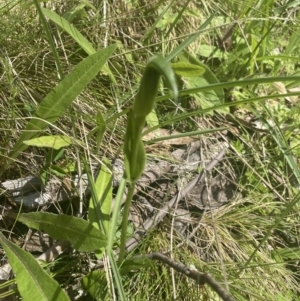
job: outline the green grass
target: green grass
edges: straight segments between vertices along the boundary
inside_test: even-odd
[[[226,172],[232,174],[241,195],[221,208],[206,213],[192,224],[190,231],[195,230],[194,237],[187,241],[175,232],[171,236],[171,218],[167,218],[144,238],[132,254],[121,254],[121,259],[156,252],[168,252],[168,256],[187,265],[193,264],[199,271],[210,274],[233,294],[236,300],[267,300],[286,301],[299,300],[299,204],[299,102],[299,16],[296,0],[286,3],[278,1],[183,1],[114,1],[49,1],[40,3],[43,7],[39,14],[37,6],[28,1],[0,1],[0,68],[1,180],[23,177],[29,174],[40,175],[45,182],[54,174],[68,176],[67,165],[76,173],[88,168],[90,162],[98,162],[131,155],[123,151],[123,144],[161,128],[179,132],[179,138],[192,135],[202,141],[202,153],[209,152],[221,141],[227,141],[230,146],[222,163],[214,169],[214,174]],[[106,258],[107,265],[96,278],[100,290],[107,288],[107,296],[98,296],[98,300],[174,300],[220,300],[206,284],[203,288],[160,263],[147,264],[128,273],[122,273],[117,259],[112,252],[116,245],[111,230],[108,241],[108,254],[90,252],[64,255],[48,269],[61,286],[66,289],[75,283],[82,289],[81,280],[89,275],[88,262],[95,262],[95,257]],[[175,76],[180,96],[176,102],[169,93],[167,81],[159,81],[159,91],[151,118],[144,115],[147,127],[140,133],[126,131],[127,117],[134,101],[148,60],[155,54],[162,54],[169,63],[189,63],[197,66],[196,70],[206,70],[202,76]],[[64,153],[56,153],[50,149],[25,146],[22,142],[34,137],[37,133],[41,136],[62,135],[69,136],[74,143],[64,148]],[[156,143],[145,143],[146,158],[168,157],[174,146],[163,147]],[[119,224],[119,214],[115,213],[108,222],[114,230]],[[94,211],[97,206],[97,194],[104,192],[97,185],[93,192]],[[234,25],[230,39],[223,40],[226,29]],[[78,69],[78,82],[67,82]],[[81,207],[81,213],[85,218],[88,206],[85,202]],[[12,227],[1,223],[2,230],[14,231]],[[79,267],[76,272],[69,265],[70,260]],[[124,186],[119,189],[118,200],[122,198]],[[59,109],[52,109],[56,100]],[[93,55],[98,59],[94,62],[90,59]],[[127,234],[123,227],[123,240]],[[101,222],[97,227],[104,231]]]

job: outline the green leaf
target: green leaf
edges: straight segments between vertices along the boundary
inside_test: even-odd
[[[109,294],[106,276],[105,271],[99,270],[95,270],[83,277],[82,282],[83,286],[95,300],[110,300],[109,298]]]
[[[49,173],[53,174],[59,177],[63,177],[66,176],[67,173],[66,172],[64,169],[56,165],[51,165],[49,168]]]
[[[67,20],[61,16],[60,16],[54,12],[44,8],[41,8],[42,11],[44,15],[48,17],[49,19],[55,23],[70,35],[87,54],[90,55],[96,53],[96,51],[90,42]],[[102,70],[105,74],[109,76],[113,83],[117,84],[117,82],[108,66],[104,65],[102,69]]]
[[[126,182],[125,177],[122,177],[117,193],[115,198],[114,209],[112,213],[112,217],[110,223],[110,231],[108,237],[107,253],[112,253],[113,245],[115,241],[115,236],[117,231],[119,218],[120,216],[122,202],[125,190]]]
[[[217,105],[221,104],[220,100],[216,94],[215,91],[207,91],[203,92],[195,93],[193,96],[198,103],[199,106],[203,109],[213,106],[217,106]],[[184,82],[186,87],[189,88],[194,88],[198,87],[205,86],[208,84],[204,77],[191,77],[189,78],[185,78]],[[219,110],[220,113],[224,113],[223,111]],[[227,112],[228,113],[228,109],[225,109]],[[210,113],[213,114],[213,113],[214,112]]]
[[[209,85],[210,84],[215,84],[219,83],[219,80],[217,78],[207,65],[204,64],[196,58],[190,54],[186,51],[185,50],[183,56],[181,56],[181,59],[185,58],[185,60],[197,65],[198,65],[206,70],[205,71],[203,75],[203,77]],[[224,92],[222,88],[215,88],[214,91],[219,98],[219,101],[221,104],[224,103],[225,96]]]
[[[163,16],[163,18],[158,21],[155,27],[161,29],[159,30],[164,30],[168,24],[169,24],[173,23],[176,19],[178,15],[178,13],[173,14],[171,10],[168,10]]]
[[[171,65],[174,71],[177,75],[188,77],[197,77],[202,75],[205,71],[205,69],[204,68],[200,66],[195,64],[191,64],[186,62],[179,62],[177,63],[172,63]]]
[[[155,30],[155,28],[159,21],[162,20],[167,12],[171,7],[174,1],[175,0],[173,0],[162,10],[161,11],[158,17],[153,23],[151,27],[148,29],[146,33],[142,39],[143,43],[143,45],[147,45],[151,38]]]
[[[80,3],[80,4],[72,8],[68,11],[64,13],[63,17],[68,21],[71,22],[74,20],[81,20],[84,18],[82,17],[87,18],[87,14],[84,8],[86,7],[86,4],[84,3]]]
[[[179,54],[198,37],[211,22],[213,19],[215,15],[216,14],[212,14],[197,30],[194,34],[190,35],[180,44],[166,57],[166,59],[168,62],[170,61]]]
[[[139,258],[132,258],[134,259],[125,260],[121,267],[120,268],[120,274],[126,274],[132,271],[134,271],[145,268],[152,267],[154,266],[153,261],[146,257],[141,257]]]
[[[60,16],[54,12],[49,10],[45,8],[41,8],[43,14],[69,34],[82,48],[86,53],[90,55],[95,53],[96,51],[92,45],[75,27],[64,18]]]
[[[96,75],[115,50],[116,46],[112,45],[84,59],[43,99],[35,113],[35,118],[29,122],[18,141],[9,155],[10,158],[15,158],[23,151],[28,147],[23,142],[31,139],[37,135],[47,126],[54,123],[59,117],[63,116],[72,102],[83,90]]]
[[[42,212],[36,212],[32,213],[23,213],[18,216],[18,221],[19,221],[27,225],[28,227],[36,229],[41,230],[49,234],[52,238],[57,239],[67,240],[71,242],[72,246],[78,251],[87,252],[96,250],[106,246],[107,242],[106,236],[102,233],[90,223],[80,218],[75,217],[66,215],[60,215]]]
[[[104,119],[100,111],[97,114],[96,120],[97,128],[97,134],[96,139],[97,151],[100,147],[100,145],[104,135],[106,128],[106,124]]]
[[[53,149],[50,149],[47,154],[46,157],[46,165],[50,165],[53,162],[55,162],[62,158],[64,154],[64,149],[62,148],[57,150]]]
[[[96,180],[95,187],[95,194],[97,198],[97,202],[96,205],[91,197],[89,204],[89,222],[93,224],[97,228],[99,228],[99,218],[101,218],[104,228],[107,234],[109,231],[109,227],[111,207],[112,197],[112,175],[110,161],[104,157],[100,172]]]
[[[185,78],[185,81],[187,88],[194,88],[198,87],[207,86],[211,84],[215,84],[219,82],[217,78],[213,73],[208,66],[204,64],[194,57],[185,51],[184,50],[184,55],[181,55],[180,58],[183,61],[188,61],[204,69],[205,71],[201,77],[189,78]],[[204,91],[199,93],[195,93],[194,96],[203,110],[204,109],[210,107],[213,105],[215,106],[223,104],[225,98],[223,89],[216,88],[209,91]],[[227,107],[225,108],[215,110],[226,115],[229,111],[229,108]]]
[[[38,301],[51,301],[55,300],[64,301],[70,300],[66,294],[57,282],[48,275],[42,268],[34,257],[29,253],[18,247],[14,244],[5,238],[5,236],[0,232],[0,241],[3,248],[14,273],[16,276],[16,280],[18,287],[18,289],[23,299],[23,300]]]
[[[219,58],[223,58],[224,54],[219,50],[215,47],[210,45],[203,44],[199,46],[199,54],[200,56],[208,58],[208,57]]]
[[[70,173],[77,171],[77,166],[75,162],[69,161],[64,161],[60,166],[65,174]]]
[[[117,265],[114,252],[112,250],[112,243],[110,247],[107,251],[106,255],[107,253],[110,262],[110,266],[112,270],[114,277],[115,282],[119,295],[119,299],[123,301],[124,300],[125,301],[126,300],[124,290],[122,283],[121,277],[119,273],[119,269]],[[92,177],[91,173],[88,169],[88,165],[85,157],[81,157],[87,173],[89,185],[94,186],[95,186]],[[96,189],[94,187],[91,192],[94,199],[96,201],[96,197],[94,193]],[[112,234],[109,239],[110,243],[114,242],[112,240],[113,236]],[[102,229],[102,227],[104,232],[104,228],[101,222],[100,225],[101,229]],[[122,180],[120,185],[121,187],[122,185]]]
[[[146,121],[149,128],[159,125],[159,121],[156,113],[155,110],[152,110],[146,117]]]
[[[72,144],[72,140],[69,137],[60,135],[54,135],[52,136],[43,136],[24,141],[24,145],[25,144],[29,146],[43,147],[47,147],[52,148],[57,150],[62,148],[66,146],[68,146]]]

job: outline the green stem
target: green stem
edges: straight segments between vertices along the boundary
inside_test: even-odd
[[[133,113],[132,124],[132,138],[132,142],[131,163],[131,167],[130,165],[131,171],[131,176],[130,181],[136,181],[136,171],[138,170],[137,165],[139,165],[142,163],[137,161],[139,148],[140,147],[140,143],[142,140],[141,135],[145,122],[145,117],[134,116],[134,114]]]
[[[127,195],[124,207],[123,217],[122,221],[121,240],[120,245],[119,262],[120,264],[124,260],[125,250],[126,241],[127,235],[128,224],[128,220],[130,208],[131,203],[134,192],[135,186],[135,182],[129,182],[128,192]]]

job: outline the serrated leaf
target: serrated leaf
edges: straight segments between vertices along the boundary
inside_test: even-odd
[[[202,75],[203,73],[204,75],[205,70],[204,68],[198,65],[192,64],[185,62],[179,62],[177,63],[172,63],[171,65],[174,71],[177,75],[188,77],[197,77]]]
[[[73,247],[78,251],[87,252],[96,250],[106,246],[107,242],[106,236],[102,233],[90,223],[80,218],[75,217],[66,215],[60,215],[42,212],[35,212],[33,213],[23,213],[18,216],[18,221],[19,221],[27,225],[28,227],[43,231],[49,234],[52,238],[56,239],[60,239],[70,241]]]
[[[35,113],[35,118],[29,122],[18,141],[14,146],[13,149],[9,155],[10,158],[15,158],[28,147],[23,142],[31,139],[38,135],[44,128],[50,124],[53,124],[59,117],[63,116],[72,102],[98,73],[111,55],[115,51],[116,46],[112,45],[93,54],[81,61],[41,102]]]
[[[29,146],[44,147],[52,148],[57,150],[70,145],[72,144],[72,141],[70,137],[59,135],[54,135],[52,136],[43,136],[36,138],[31,139],[29,140],[25,140],[24,143],[25,144]]]
[[[16,280],[18,288],[23,300],[38,301],[51,301],[55,300],[64,301],[69,301],[69,298],[57,282],[48,275],[42,268],[34,257],[29,253],[18,247],[14,244],[5,238],[5,236],[0,232],[0,241],[3,248],[14,273],[16,276]]]

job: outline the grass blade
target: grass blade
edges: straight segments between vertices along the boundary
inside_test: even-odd
[[[119,295],[120,300],[125,301],[126,299],[121,276],[119,272],[119,268],[116,262],[112,248],[113,240],[114,242],[115,232],[115,225],[112,218],[112,220],[110,224],[110,232],[108,242],[112,245],[108,245],[107,250],[107,255],[109,259],[117,288]],[[97,201],[95,184],[94,184],[92,176],[90,172],[87,173],[88,177],[88,180],[91,187],[92,197],[95,204]],[[98,217],[98,226],[105,231],[103,222],[100,217],[99,219]],[[84,157],[83,158],[84,166],[85,166],[88,171],[88,166],[86,161]],[[96,211],[97,215],[99,212]],[[122,194],[123,192],[125,190],[122,190]],[[124,185],[119,185],[123,186],[124,189]],[[120,212],[119,210],[118,213]]]
[[[169,9],[170,9],[174,2],[174,0],[172,0],[162,11],[158,17],[152,25],[147,31],[142,40],[144,45],[147,44],[153,34],[154,31],[157,24],[164,16]],[[162,4],[165,1],[161,1]]]
[[[288,82],[299,83],[300,79],[300,76],[279,76],[277,77],[272,77],[254,78],[236,81],[226,82],[222,82],[203,86],[195,88],[190,89],[186,89],[179,92],[179,96],[191,95],[192,94],[200,92],[218,89],[223,88],[238,87],[242,87],[248,85],[255,85],[267,83],[280,82]],[[157,102],[169,99],[171,96],[170,94],[166,94],[166,95],[155,98]]]
[[[68,33],[81,48],[89,55],[96,53],[96,51],[93,46],[69,21],[54,12],[44,8],[41,8],[41,12],[52,21],[59,26],[63,30]],[[102,67],[102,71],[109,76],[112,81],[117,86],[117,82],[113,74],[107,65],[106,64]]]
[[[200,34],[210,23],[214,17],[214,14],[212,14],[199,28],[196,32],[190,36],[182,43],[173,50],[166,58],[167,61],[170,61],[176,56],[184,49],[196,39]]]
[[[113,210],[110,226],[110,231],[108,237],[108,242],[107,247],[108,253],[112,253],[113,249],[113,245],[115,241],[115,235],[117,227],[118,219],[119,215],[121,211],[122,199],[123,198],[126,184],[126,182],[124,175],[119,186],[118,191],[115,200],[114,212]]]
[[[160,123],[160,125],[156,126],[144,131],[142,134],[144,136],[157,129],[161,127],[166,126],[173,123],[178,122],[187,118],[207,113],[215,110],[219,110],[224,108],[252,103],[264,100],[268,100],[271,96],[267,95],[266,96],[256,97],[248,99],[244,99],[239,101],[225,103],[220,105],[214,105],[208,108],[196,110],[189,112],[177,115],[166,121]],[[292,93],[280,94],[272,95],[272,97],[281,98],[299,95],[299,92],[290,92]],[[163,97],[159,97],[159,101],[165,100],[165,96],[161,96]],[[293,124],[290,129],[294,128]],[[179,95],[181,95],[181,92],[179,92]]]
[[[51,33],[47,22],[40,6],[39,1],[35,0],[34,1],[34,3],[44,28],[49,44],[55,60],[56,66],[60,79],[63,79],[64,76],[60,62],[58,53],[57,53]]]
[[[151,144],[156,143],[162,141],[170,140],[179,138],[196,136],[217,132],[223,131],[229,129],[225,127],[221,127],[219,128],[214,128],[206,130],[200,130],[188,132],[166,136],[161,137],[152,139],[143,143],[147,144]]]
[[[187,0],[178,14],[176,18],[172,23],[169,29],[165,35],[165,38],[168,38],[169,36],[169,35],[178,22],[180,21],[183,15],[183,14],[191,0]]]
[[[94,202],[94,198],[91,198],[89,205],[89,220],[95,227],[99,228],[99,218],[101,219],[104,227],[105,233],[109,233],[109,227],[111,206],[112,198],[112,174],[110,170],[110,164],[109,160],[104,158],[102,166],[101,165],[101,170],[96,180],[95,187],[95,191],[97,202]]]
[[[86,53],[90,55],[95,53],[96,51],[93,46],[76,28],[70,23],[65,19],[54,12],[49,10],[45,8],[41,8],[42,13],[48,18],[60,27],[70,35],[81,47]]]

